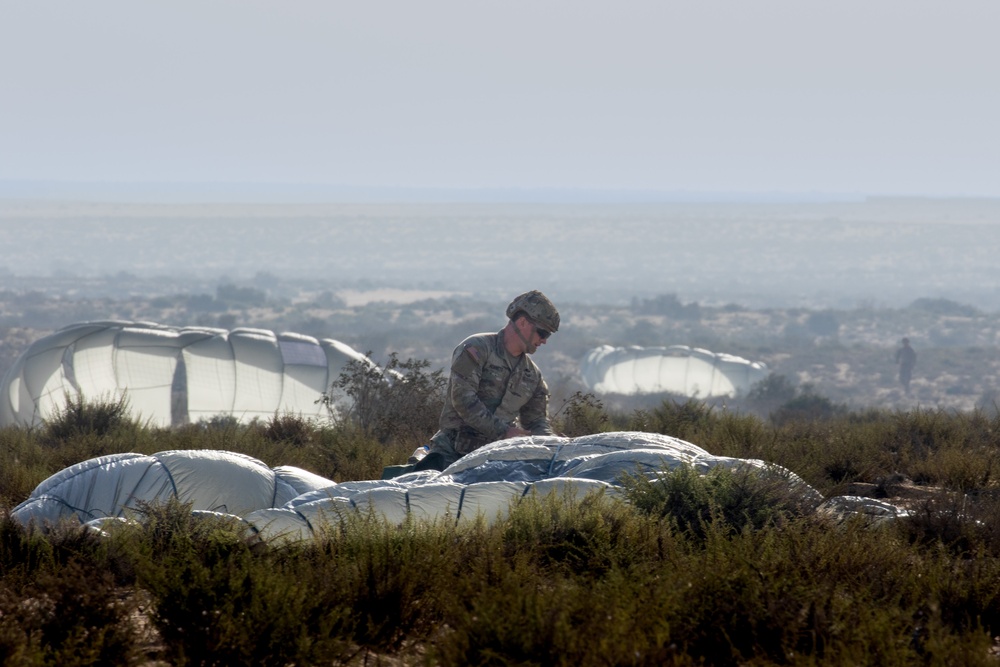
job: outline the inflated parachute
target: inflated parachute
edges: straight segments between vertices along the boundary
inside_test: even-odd
[[[600,394],[620,394],[625,395],[671,393],[696,398],[732,396],[745,393],[756,383],[766,378],[770,372],[763,362],[752,362],[737,356],[679,345],[666,347],[615,347],[605,345],[590,350],[581,361],[580,370],[583,381],[590,390]]]
[[[172,451],[154,455],[122,454],[101,457],[72,466],[42,482],[10,515],[22,524],[44,528],[66,521],[78,522],[101,531],[125,519],[140,518],[132,509],[173,498],[191,504],[193,511],[219,513],[244,523],[249,531],[268,541],[301,541],[324,536],[347,512],[372,511],[397,524],[408,518],[462,522],[482,516],[488,521],[504,514],[513,503],[529,494],[563,493],[578,497],[594,492],[616,495],[624,474],[644,475],[654,480],[662,471],[688,465],[703,474],[719,466],[734,470],[749,468],[783,482],[802,499],[802,505],[823,512],[838,512],[836,499],[826,500],[794,473],[763,461],[714,456],[690,443],[654,433],[618,432],[572,438],[530,436],[491,443],[464,457],[445,470],[416,472],[393,479],[336,483],[295,467],[268,468],[264,463],[243,455],[217,451]],[[848,511],[893,518],[901,513],[889,504],[846,497]]]
[[[0,425],[37,425],[65,407],[67,397],[91,400],[116,399],[125,394],[133,413],[155,426],[175,425],[230,415],[243,422],[285,413],[319,417],[325,408],[316,402],[350,361],[370,363],[365,356],[341,342],[295,334],[245,328],[229,330],[199,327],[174,327],[145,322],[101,321],[72,324],[31,344],[0,381]]]

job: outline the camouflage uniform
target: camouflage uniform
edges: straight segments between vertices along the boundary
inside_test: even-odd
[[[547,412],[549,390],[536,364],[527,354],[512,356],[504,349],[504,331],[496,333],[476,334],[464,340],[453,352],[448,390],[439,424],[441,429],[432,437],[431,452],[441,453],[448,464],[486,444],[503,438],[516,418],[523,428],[537,435],[553,435]]]

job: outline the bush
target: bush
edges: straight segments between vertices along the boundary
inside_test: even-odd
[[[805,385],[799,395],[783,404],[770,415],[776,425],[782,425],[792,421],[821,421],[848,414],[847,406],[835,403],[830,399],[815,393],[811,386]]]
[[[258,426],[263,437],[274,443],[287,443],[297,447],[303,447],[313,443],[316,428],[310,421],[297,415],[287,414],[274,414],[266,423]]]
[[[337,379],[319,401],[327,408],[334,419],[346,419],[354,423],[367,435],[384,444],[393,441],[419,444],[427,441],[437,429],[447,383],[442,370],[427,372],[430,362],[423,360],[400,361],[393,352],[386,363],[381,367],[366,361],[350,361]],[[345,415],[338,412],[338,396],[342,394],[350,398],[353,403]]]
[[[14,592],[0,586],[0,663],[7,665],[22,664],[79,665],[140,665],[142,656],[138,642],[139,634],[129,618],[133,608],[128,597],[122,598],[114,586],[111,575],[85,568],[73,561],[60,568],[40,573],[35,581],[23,592]]]
[[[746,397],[746,401],[749,406],[766,415],[781,405],[791,400],[795,397],[797,390],[795,386],[785,375],[770,373],[767,377],[752,386]]]
[[[815,421],[776,422],[701,404],[666,403],[638,416],[612,411],[581,393],[572,422],[580,431],[637,423],[678,432],[714,455],[759,458],[784,466],[831,495],[866,488],[914,511],[907,518],[878,527],[847,522],[836,527],[806,517],[810,498],[795,495],[785,479],[754,469],[716,469],[703,476],[688,468],[627,482],[625,504],[602,495],[572,502],[557,495],[522,498],[505,519],[393,526],[363,513],[348,513],[323,538],[307,545],[265,545],[248,538],[239,523],[195,518],[184,504],[144,509],[143,525],[116,524],[106,539],[78,530],[45,534],[30,532],[4,514],[0,523],[0,664],[298,664],[561,664],[565,665],[822,664],[993,664],[992,638],[1000,634],[1000,502],[996,484],[1000,447],[1000,418],[986,411],[966,414],[940,410],[846,413]],[[351,418],[313,429],[308,446],[293,444],[308,424],[277,418],[270,423],[131,430],[75,437],[100,455],[122,446],[149,453],[171,449],[230,449],[276,464],[293,464],[337,481],[376,479],[391,457],[409,454],[397,443],[382,444]],[[52,447],[44,430],[0,428],[0,496],[5,504],[23,500],[33,484],[65,467],[68,446]],[[145,623],[146,636],[136,637],[136,621]]]
[[[128,585],[130,581],[102,549],[102,545],[93,534],[78,527],[55,530],[46,535],[26,530],[5,513],[0,520],[0,665],[133,665],[142,662],[140,630],[134,622],[135,597]]]
[[[715,407],[694,398],[681,402],[674,400],[664,400],[659,406],[642,415],[647,425],[643,430],[647,430],[694,442],[709,432],[718,419],[713,413]]]
[[[766,526],[782,523],[790,518],[803,515],[815,507],[815,498],[795,489],[784,476],[755,469],[749,466],[734,470],[716,467],[702,475],[690,466],[683,465],[673,470],[661,472],[653,480],[640,476],[630,477],[625,480],[626,497],[641,511],[666,520],[678,530],[702,538],[706,536],[710,525],[715,524],[724,531],[733,534],[741,532],[745,528],[760,529]]]
[[[295,553],[270,550],[256,544],[243,525],[226,518],[192,514],[189,506],[175,501],[158,506],[146,506],[144,526],[121,536],[139,544],[135,557],[138,583],[151,597],[151,620],[162,638],[163,652],[172,664],[221,665],[253,664],[258,665],[318,664],[342,661],[351,653],[344,636],[350,625],[346,607],[324,582],[321,568],[305,566]]]
[[[551,418],[556,431],[565,437],[577,437],[607,431],[609,424],[609,417],[604,408],[604,403],[593,394],[577,391],[565,401],[563,405]]]
[[[74,397],[67,394],[65,407],[60,410],[51,418],[46,421],[44,426],[47,439],[54,444],[62,443],[74,437],[85,435],[103,437],[123,428],[137,426],[130,413],[130,405],[126,394],[122,394],[119,398],[103,398],[90,402],[81,394]]]

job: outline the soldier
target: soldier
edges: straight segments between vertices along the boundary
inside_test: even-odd
[[[910,345],[909,339],[904,337],[901,341],[902,347],[896,351],[895,360],[899,367],[899,380],[903,387],[906,394],[910,394],[910,384],[912,375],[912,371],[916,362],[916,353]]]
[[[432,437],[428,454],[414,466],[414,470],[442,470],[461,457],[490,442],[525,435],[553,435],[548,416],[549,390],[536,364],[529,357],[559,328],[559,313],[551,301],[539,291],[530,291],[516,297],[506,308],[507,324],[499,333],[479,333],[466,338],[453,352],[447,393],[439,424],[439,431]]]

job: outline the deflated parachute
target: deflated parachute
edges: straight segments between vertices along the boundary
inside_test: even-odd
[[[13,512],[22,522],[50,526],[66,519],[77,519],[82,523],[109,518],[120,518],[143,503],[160,503],[173,499],[190,504],[193,510],[214,512],[239,516],[263,508],[280,506],[303,493],[334,485],[329,480],[294,467],[269,468],[261,461],[239,453],[205,450],[169,451],[151,455],[128,453],[98,457],[67,468],[42,482],[26,501],[17,506]]]
[[[65,407],[66,397],[92,399],[126,397],[134,413],[155,426],[176,425],[226,415],[244,422],[281,413],[320,417],[323,407],[315,403],[350,361],[366,361],[366,357],[341,342],[295,334],[245,328],[231,331],[198,327],[179,328],[144,322],[106,321],[73,324],[33,343],[0,380],[0,425],[37,425]]]
[[[681,345],[666,347],[614,347],[605,345],[588,351],[581,362],[580,371],[584,382],[591,391],[602,394],[621,394],[625,395],[671,393],[696,398],[743,395],[756,383],[766,378],[769,372],[763,362],[752,362],[740,357]]]
[[[10,515],[23,524],[43,528],[69,519],[99,529],[129,517],[133,507],[174,498],[191,505],[193,510],[234,516],[264,540],[309,540],[322,536],[344,513],[357,510],[377,512],[392,522],[403,522],[409,515],[417,519],[465,521],[483,515],[488,521],[504,513],[512,502],[530,493],[567,492],[578,497],[594,491],[615,494],[625,473],[654,477],[663,471],[689,465],[702,474],[720,466],[731,469],[752,468],[785,484],[803,500],[802,505],[824,511],[834,507],[793,472],[758,460],[714,456],[690,443],[654,433],[620,432],[596,434],[572,439],[550,436],[531,436],[495,442],[474,451],[440,473],[435,471],[411,473],[394,479],[336,483],[292,466],[269,469],[264,463],[243,455],[216,451],[171,451],[154,455],[122,454],[96,458],[68,468],[41,483],[28,499],[13,509]],[[898,513],[891,505],[880,504],[877,510],[890,518]]]

